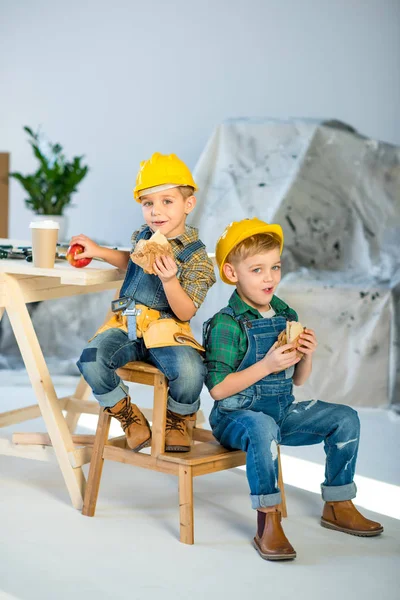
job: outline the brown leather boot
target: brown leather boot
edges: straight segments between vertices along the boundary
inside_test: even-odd
[[[165,441],[165,451],[174,452],[186,452],[190,451],[192,438],[192,432],[196,418],[196,413],[189,415],[180,415],[167,410],[166,418]]]
[[[257,511],[257,533],[253,541],[254,546],[262,558],[266,560],[286,560],[296,558],[296,552],[286,537],[281,525],[281,512],[277,510],[273,512],[267,512]]]
[[[104,410],[118,420],[121,424],[127,439],[127,444],[133,451],[137,452],[143,448],[150,445],[151,439],[151,432],[149,424],[147,420],[136,405],[131,403],[129,395],[121,400],[114,406],[110,408],[105,408]]]
[[[321,526],[331,529],[358,536],[376,536],[383,532],[383,526],[379,523],[366,518],[356,509],[351,500],[345,501],[325,502],[321,522]]]

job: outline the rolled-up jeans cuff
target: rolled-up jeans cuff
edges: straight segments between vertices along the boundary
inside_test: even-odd
[[[123,382],[119,382],[121,383],[113,390],[104,394],[94,394],[94,396],[98,401],[100,405],[105,408],[109,408],[115,406],[120,400],[129,395],[129,389]]]
[[[281,492],[271,494],[263,495],[250,495],[251,503],[253,509],[265,508],[270,507],[277,505],[281,503]]]
[[[356,485],[354,482],[348,484],[340,486],[326,486],[323,484],[321,484],[321,491],[323,500],[329,502],[350,500],[356,497],[357,490]]]
[[[168,400],[167,405],[168,409],[174,413],[184,416],[195,413],[199,410],[200,406],[200,397],[194,403],[190,404],[186,404],[180,403],[176,401],[170,396],[168,396]]]

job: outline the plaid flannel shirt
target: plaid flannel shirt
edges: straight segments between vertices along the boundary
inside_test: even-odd
[[[203,302],[209,289],[216,281],[213,264],[207,253],[206,248],[199,248],[190,258],[187,262],[178,264],[179,270],[177,276],[181,286],[192,300],[197,309]],[[171,246],[175,258],[183,248],[189,244],[198,240],[198,232],[197,228],[186,225],[184,233],[174,238],[168,240]],[[132,246],[132,252],[135,248],[138,236],[147,225],[143,225],[141,228],[133,233],[131,238]]]

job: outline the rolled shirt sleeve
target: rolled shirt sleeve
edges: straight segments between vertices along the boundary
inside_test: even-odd
[[[197,309],[200,307],[204,300],[209,289],[216,281],[216,279],[212,262],[208,257],[206,252],[204,252],[199,256],[195,255],[187,264],[182,265],[180,274],[177,275],[182,288],[192,300]]]

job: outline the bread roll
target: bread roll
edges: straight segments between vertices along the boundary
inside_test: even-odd
[[[156,274],[153,268],[155,260],[161,256],[169,256],[174,259],[174,257],[172,249],[166,237],[157,230],[148,240],[139,240],[134,251],[130,256],[131,259],[134,263],[143,268],[144,272],[148,274],[156,275]]]
[[[277,347],[280,347],[288,343],[295,343],[295,350],[297,354],[300,358],[303,358],[304,354],[298,350],[299,340],[299,336],[305,329],[300,322],[292,321],[286,321],[286,330],[284,330],[279,334],[277,342]],[[293,350],[288,349],[284,353],[290,352]]]

